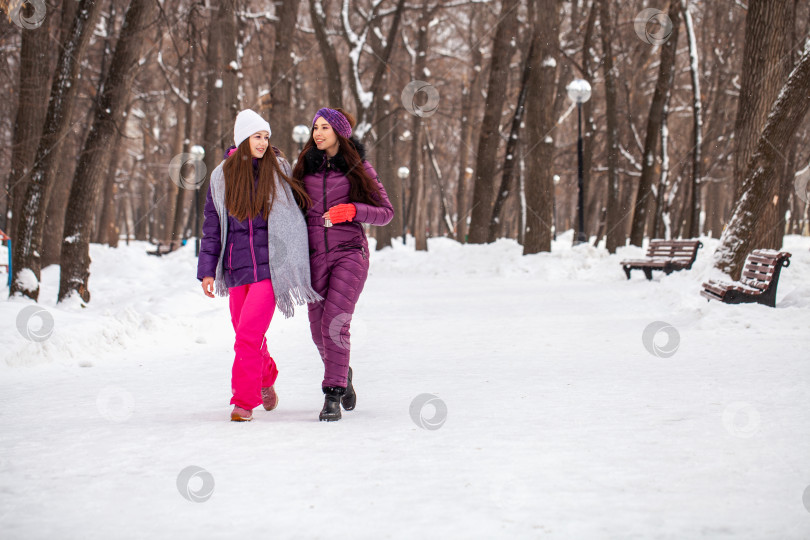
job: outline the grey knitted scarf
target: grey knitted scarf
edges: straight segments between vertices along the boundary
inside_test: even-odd
[[[293,317],[295,306],[324,300],[311,286],[307,229],[303,215],[296,203],[290,185],[276,175],[276,196],[268,216],[269,262],[272,284],[277,306],[286,318]],[[213,201],[220,220],[221,238],[221,251],[216,271],[215,284],[215,291],[218,296],[228,296],[228,289],[225,284],[223,266],[228,230],[228,213],[225,207],[225,181],[222,161],[213,171],[210,178],[210,187]],[[291,167],[285,159],[278,157],[279,165],[287,176],[292,176]]]

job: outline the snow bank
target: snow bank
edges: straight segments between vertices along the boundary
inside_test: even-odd
[[[691,271],[677,272],[667,276],[657,272],[649,283],[640,271],[633,272],[631,280],[627,281],[619,263],[622,259],[642,257],[646,249],[633,246],[620,247],[615,255],[587,244],[572,246],[573,231],[566,231],[553,243],[551,252],[523,256],[521,244],[506,238],[487,245],[464,245],[446,238],[430,238],[427,252],[415,251],[412,236],[404,247],[400,241],[381,251],[373,252],[371,274],[393,280],[406,279],[419,283],[469,280],[471,295],[477,287],[497,287],[499,283],[545,283],[570,290],[573,298],[582,283],[600,283],[609,298],[656,302],[672,310],[673,318],[693,321],[706,329],[717,327],[719,331],[748,328],[757,323],[765,332],[778,331],[780,326],[807,322],[810,295],[810,237],[786,236],[783,249],[793,254],[790,267],[782,270],[775,309],[757,305],[725,305],[718,302],[709,303],[699,295],[700,284],[713,274],[712,254],[720,241],[706,237]],[[89,287],[93,300],[85,306],[77,299],[56,305],[59,282],[58,266],[43,269],[39,304],[21,298],[0,303],[0,313],[9,324],[0,339],[0,368],[51,363],[88,366],[104,356],[114,356],[116,351],[138,346],[139,340],[205,340],[195,325],[196,315],[223,307],[227,300],[211,301],[201,295],[197,279],[193,244],[162,257],[147,256],[150,244],[135,241],[115,249],[91,243],[92,266]],[[37,317],[20,316],[26,306],[40,305],[53,319],[53,332],[47,340],[39,342],[25,338],[26,328],[41,324]],[[581,306],[603,303],[604,299],[591,298]],[[753,314],[766,320],[752,323]],[[0,260],[7,254],[1,247]],[[0,278],[6,284],[5,273]]]

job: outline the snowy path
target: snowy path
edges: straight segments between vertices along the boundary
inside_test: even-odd
[[[53,336],[41,343],[28,342],[16,331],[15,318],[28,301],[0,302],[4,323],[0,347],[0,538],[235,538],[244,533],[270,538],[460,538],[649,539],[720,538],[805,539],[810,537],[810,511],[801,500],[810,483],[810,354],[809,240],[798,238],[793,263],[783,274],[777,308],[707,304],[696,292],[710,255],[703,252],[694,270],[646,283],[640,275],[626,282],[614,255],[568,249],[552,255],[521,257],[514,243],[502,241],[492,246],[459,246],[436,240],[427,255],[401,249],[376,254],[353,328],[353,357],[359,406],[337,423],[319,423],[321,365],[309,337],[305,312],[288,321],[277,313],[267,337],[280,367],[278,410],[256,410],[254,423],[227,422],[232,339],[225,299],[207,300],[192,279],[194,264],[192,249],[159,259],[143,255],[143,243],[113,251],[94,246],[94,276],[91,286],[94,297],[88,308],[41,303],[54,319]],[[408,415],[412,400],[424,393],[435,394],[447,407],[447,421],[436,430],[421,429]],[[656,357],[645,349],[641,333],[653,321],[666,321],[679,331],[678,349],[671,357]],[[190,465],[206,469],[215,484],[210,499],[197,504],[178,492],[178,475]],[[44,272],[43,298],[54,297],[59,275],[53,267]],[[189,481],[192,492],[209,487],[201,475]],[[421,412],[429,419],[435,410],[429,404]],[[667,336],[661,333],[654,342],[663,347]]]

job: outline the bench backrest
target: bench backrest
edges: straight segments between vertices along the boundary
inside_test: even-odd
[[[659,257],[688,261],[694,261],[698,249],[703,244],[698,240],[660,240],[652,239],[648,247],[647,257]]]
[[[748,255],[740,280],[741,283],[761,290],[766,290],[770,285],[781,266],[788,266],[791,254],[786,252],[778,252],[774,250],[754,250]]]

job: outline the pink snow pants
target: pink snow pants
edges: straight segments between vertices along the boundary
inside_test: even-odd
[[[265,334],[269,327],[275,308],[275,297],[271,281],[267,279],[260,282],[229,288],[229,303],[232,323],[236,334],[234,347],[235,355],[232,371],[232,398],[230,403],[250,411],[262,403],[261,388],[273,386],[278,374],[278,370],[274,361],[268,352]]]

